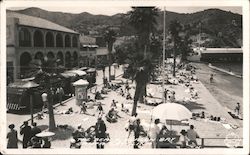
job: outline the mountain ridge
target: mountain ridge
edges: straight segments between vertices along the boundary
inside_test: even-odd
[[[199,28],[196,27],[201,23],[201,32],[206,33],[210,40],[214,40],[213,41],[217,46],[234,47],[238,47],[242,46],[242,15],[228,11],[217,9],[205,9],[207,10],[200,11],[193,13],[179,13],[168,11],[166,11],[166,27],[169,27],[170,21],[176,19],[181,23],[185,25],[189,25],[191,35],[197,35],[199,32]],[[133,35],[135,32],[133,28],[128,24],[128,13],[118,13],[110,16],[106,15],[94,15],[90,13],[86,12],[82,12],[77,14],[61,12],[57,12],[49,11],[38,8],[33,7],[20,10],[14,12],[16,12],[45,19],[61,25],[87,35],[95,32],[100,35],[103,35],[107,27],[116,27],[120,36],[128,35]],[[157,29],[158,33],[161,33],[163,28],[163,11],[160,11],[157,20]]]

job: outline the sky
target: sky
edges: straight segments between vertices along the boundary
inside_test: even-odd
[[[120,7],[116,6],[114,7],[109,7],[106,9],[105,10],[103,6],[85,7],[82,7],[83,6],[79,7],[70,8],[62,7],[38,7],[40,8],[48,11],[59,12],[73,13],[77,14],[83,12],[87,12],[95,15],[99,14],[106,15],[113,15],[119,13],[125,13],[131,10],[131,7],[126,6]],[[166,10],[169,11],[180,13],[191,13],[205,10],[206,9],[213,8],[222,9],[220,10],[230,11],[234,13],[242,14],[242,8],[240,7],[220,7],[216,6],[214,7],[166,7]],[[17,8],[9,8],[7,9],[14,10],[21,10],[29,7],[19,7]]]

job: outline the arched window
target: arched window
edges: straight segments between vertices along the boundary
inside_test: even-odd
[[[74,64],[73,62],[73,67],[76,67],[78,64],[78,55],[76,51],[74,51],[73,56]]]
[[[53,53],[54,52],[48,52],[47,56],[48,60],[53,60],[55,57]]]
[[[44,58],[44,56],[42,52],[37,52],[35,55],[35,59],[40,60],[42,61]]]
[[[54,47],[54,37],[52,33],[51,32],[47,32],[46,35],[46,47]]]
[[[29,54],[31,53],[25,52],[21,54],[20,59],[20,77],[23,78],[27,77],[28,72],[29,74],[29,69],[30,69],[29,65],[32,59],[31,55]]]
[[[22,47],[31,47],[31,35],[29,31],[27,30],[29,29],[23,28],[19,31],[19,46]]]
[[[65,55],[65,67],[67,68],[71,68],[71,55],[69,51],[67,51]]]
[[[62,52],[60,50],[57,54],[57,59],[59,59],[58,65],[64,65],[64,57]]]
[[[71,39],[69,35],[66,35],[65,38],[65,47],[71,47]]]
[[[73,47],[78,47],[77,37],[75,35],[73,38]]]
[[[63,38],[61,34],[59,32],[56,36],[56,47],[63,47]]]
[[[34,47],[43,47],[44,45],[43,39],[43,35],[41,31],[37,30],[34,32]]]

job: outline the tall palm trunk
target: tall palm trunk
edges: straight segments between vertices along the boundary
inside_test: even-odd
[[[111,51],[109,49],[108,53],[109,51],[108,55],[108,59],[109,67],[108,65],[109,77],[109,82],[111,82],[111,54],[110,56]]]
[[[54,116],[53,109],[53,95],[50,89],[51,88],[50,81],[51,80],[47,80],[49,81],[49,85],[47,89],[48,95],[48,106],[49,120],[49,131],[54,131],[56,128]]]
[[[140,98],[141,96],[142,98],[142,94],[143,84],[142,86],[139,82],[138,84],[137,82],[136,87],[134,98],[134,102],[132,112],[132,116],[135,115],[137,110],[136,111],[137,107],[137,103]]]
[[[105,79],[105,67],[104,65],[102,69],[103,73],[103,79]]]
[[[174,41],[174,45],[173,58],[174,59],[173,66],[173,77],[175,77],[176,67],[176,41]]]
[[[52,94],[51,97],[49,98],[51,98],[48,104],[49,119],[49,131],[54,131],[56,128],[54,116],[53,109],[53,103]]]

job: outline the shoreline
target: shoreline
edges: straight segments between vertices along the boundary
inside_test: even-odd
[[[241,82],[234,82],[234,84],[238,86],[235,86],[227,87],[222,84],[227,83],[229,82],[227,81],[232,79],[235,81],[241,81],[242,79],[235,76],[230,75],[226,73],[226,76],[225,74],[223,75],[224,72],[214,69],[210,67],[206,64],[202,63],[195,63],[195,64],[199,69],[196,73],[200,81],[204,86],[212,95],[228,112],[230,111],[234,111],[235,106],[237,102],[239,102],[241,107],[243,107],[243,94],[240,93],[236,94],[234,93],[241,88],[243,93],[243,88],[240,83]],[[213,72],[214,71],[221,72],[221,74],[215,76],[215,81],[214,83],[210,83],[208,79],[209,77],[209,73]],[[243,121],[241,120],[236,120],[238,124],[242,127],[243,125]],[[243,110],[241,108],[241,116]],[[221,82],[221,79],[225,80]],[[222,79],[224,78],[229,78],[227,79]]]
[[[243,78],[242,75],[238,75],[235,73],[231,71],[228,71],[222,68],[218,67],[215,66],[210,63],[209,62],[208,67],[209,67],[218,71],[231,75],[237,77],[237,78],[241,78],[242,79]]]

